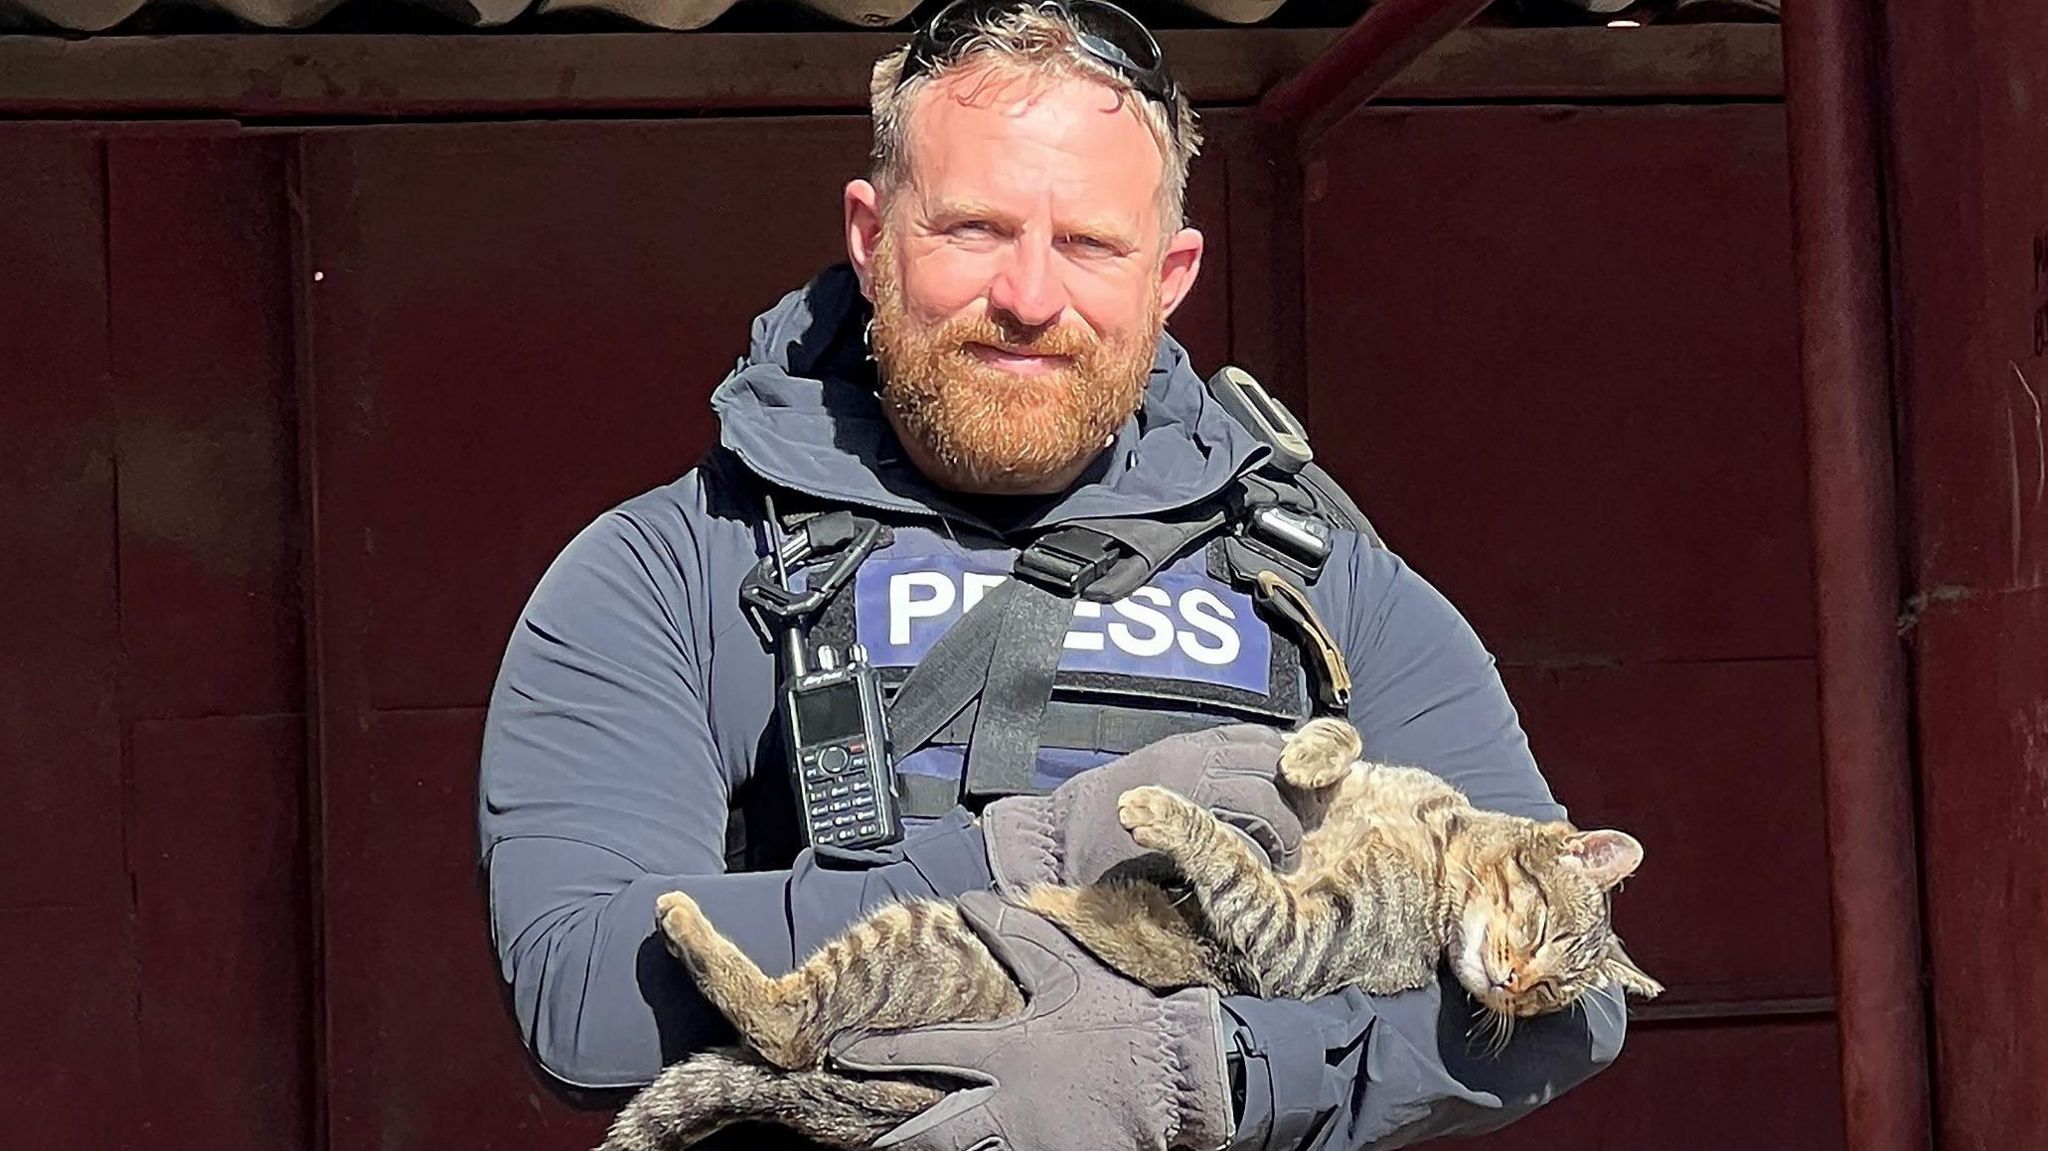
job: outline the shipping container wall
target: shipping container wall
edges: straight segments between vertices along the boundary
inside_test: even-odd
[[[744,347],[749,318],[842,252],[837,191],[862,165],[866,123],[851,116],[595,123],[388,125],[249,135],[211,129],[0,126],[0,296],[0,495],[19,650],[0,666],[0,954],[13,978],[0,1003],[1,1069],[0,1125],[28,1147],[227,1147],[405,1151],[591,1147],[607,1115],[555,1090],[524,1057],[497,981],[474,871],[473,784],[482,709],[512,618],[555,551],[607,505],[675,476],[712,441],[706,396]],[[1638,829],[1650,862],[1619,902],[1637,957],[1673,986],[1614,1071],[1497,1140],[1497,1145],[1821,1148],[1839,1145],[1814,713],[1811,618],[1781,126],[1775,104],[1628,108],[1449,107],[1374,110],[1342,125],[1306,179],[1307,410],[1320,453],[1357,491],[1395,548],[1466,609],[1499,656],[1547,772],[1574,815]],[[1238,118],[1222,114],[1190,200],[1212,243],[1201,288],[1173,325],[1205,371],[1232,357],[1279,376],[1256,237],[1284,212]]]

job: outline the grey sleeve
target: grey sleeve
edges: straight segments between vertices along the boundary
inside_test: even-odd
[[[478,824],[492,939],[522,1037],[542,1068],[565,1083],[590,1089],[643,1086],[667,1063],[731,1036],[728,1026],[694,990],[653,931],[653,903],[664,891],[685,890],[714,924],[768,971],[780,972],[871,906],[901,895],[949,896],[992,885],[978,829],[957,813],[894,849],[830,863],[803,852],[788,871],[727,873],[726,840],[733,783],[713,736],[705,660],[714,637],[753,643],[734,607],[728,620],[687,583],[701,568],[694,538],[679,517],[658,524],[615,510],[586,529],[560,555],[534,591],[509,640],[486,720],[480,764]]]
[[[1244,1101],[1233,1151],[1400,1147],[1441,1136],[1481,1134],[1507,1124],[1591,1077],[1618,1056],[1625,1033],[1625,1011],[1619,993],[1590,995],[1579,1009],[1523,1021],[1504,1050],[1491,1057],[1466,1036],[1475,1004],[1447,973],[1436,986],[1390,997],[1350,992],[1309,1002],[1232,997],[1225,1004],[1240,1055]],[[1360,547],[1351,556],[1350,584],[1338,598],[1323,597],[1346,644],[1355,686],[1351,716],[1372,759],[1427,767],[1458,784],[1478,806],[1546,819],[1564,816],[1537,768],[1491,656],[1467,622],[1441,594],[1390,552]]]

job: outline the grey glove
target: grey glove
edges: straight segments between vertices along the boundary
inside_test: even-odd
[[[938,1025],[862,1037],[854,1032],[833,1041],[830,1058],[837,1067],[864,1072],[934,1071],[972,1083],[876,1140],[875,1147],[922,1151],[1060,1151],[1075,1148],[1127,1151],[1215,1151],[1229,1143],[1234,1125],[1218,997],[1210,989],[1189,989],[1161,997],[1102,965],[1046,920],[983,891],[960,897],[961,914],[1018,982],[1026,1002],[1022,1015],[994,1022]]]
[[[1213,811],[1222,822],[1247,834],[1279,870],[1288,870],[1295,864],[1303,829],[1297,816],[1282,800],[1275,783],[1284,733],[1263,725],[1233,724],[1167,738],[1073,777],[1045,796],[1011,796],[991,802],[981,817],[990,865],[998,889],[1011,895],[1038,883],[1088,884],[1113,869],[1146,855],[1118,820],[1118,798],[1125,790],[1148,784],[1166,787]]]

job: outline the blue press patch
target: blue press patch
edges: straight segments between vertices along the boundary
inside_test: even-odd
[[[1126,598],[1107,605],[1081,601],[1064,643],[1060,669],[1204,683],[1265,694],[1270,685],[1271,635],[1248,596],[1201,575],[1163,571]],[[855,580],[856,637],[875,666],[910,666],[919,662],[948,628],[989,591],[1011,577],[1006,573],[974,569],[957,555],[901,556],[877,555],[860,565]]]

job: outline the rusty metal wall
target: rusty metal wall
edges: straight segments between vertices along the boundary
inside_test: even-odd
[[[2048,55],[2048,17],[2037,4],[1960,0],[1939,12],[1886,5],[1892,261],[1906,613],[1912,661],[1928,955],[1930,961],[1936,1144],[1941,1147],[2048,1147],[2048,1036],[2040,1015],[2048,996],[2048,680],[2048,448],[2044,448],[2043,401],[2048,398]]]
[[[0,172],[2,327],[6,421],[0,421],[0,529],[26,562],[0,565],[7,602],[32,606],[4,687],[0,790],[0,962],[23,975],[0,1006],[11,1044],[0,1126],[41,1147],[330,1147],[337,1151],[589,1147],[605,1117],[569,1107],[526,1064],[497,989],[473,873],[472,780],[482,704],[512,616],[555,549],[602,507],[684,468],[711,435],[704,397],[743,345],[748,317],[838,252],[837,187],[861,162],[862,121],[819,117],[607,123],[374,126],[241,136],[166,124],[99,133],[6,126]],[[1497,1141],[1498,1145],[1839,1146],[1827,964],[1797,390],[1791,370],[1782,130],[1770,105],[1639,109],[1450,108],[1375,112],[1341,125],[1309,190],[1311,415],[1322,452],[1353,482],[1395,544],[1464,605],[1499,652],[1550,775],[1579,815],[1637,826],[1651,845],[1651,866],[1622,900],[1625,928],[1680,1007],[1641,1027],[1621,1068]],[[1265,162],[1226,115],[1191,196],[1213,243],[1201,290],[1175,324],[1205,366],[1235,355],[1262,372],[1278,343],[1264,306]]]

